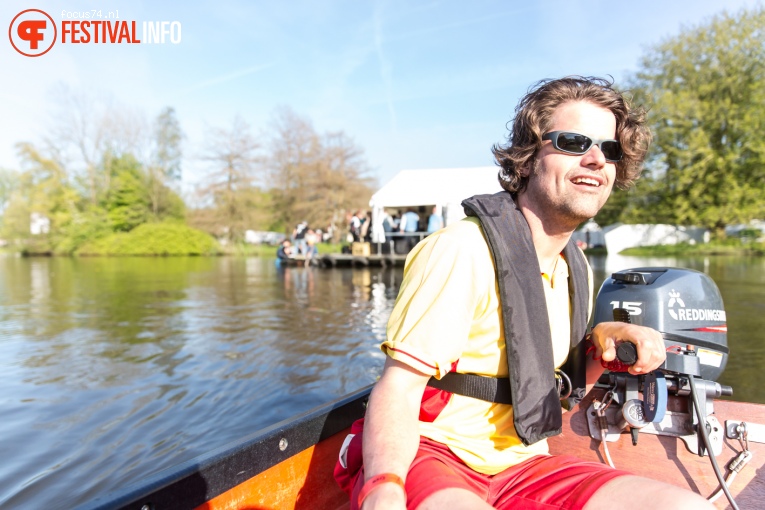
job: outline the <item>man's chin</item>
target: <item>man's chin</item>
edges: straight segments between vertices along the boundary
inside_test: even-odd
[[[579,225],[579,224],[583,223],[596,216],[600,209],[600,207],[572,207],[565,211],[567,219],[573,224]]]

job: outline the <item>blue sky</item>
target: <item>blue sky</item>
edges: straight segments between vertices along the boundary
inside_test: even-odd
[[[50,52],[36,59],[16,54],[5,35],[0,51],[3,72],[0,82],[0,167],[19,168],[14,146],[19,141],[41,142],[51,124],[51,115],[59,109],[52,91],[63,85],[86,96],[93,106],[112,103],[150,120],[168,105],[175,108],[185,134],[184,182],[191,187],[205,170],[196,156],[208,127],[228,127],[238,114],[252,126],[254,134],[265,133],[276,108],[284,105],[311,119],[318,131],[342,130],[365,150],[366,158],[381,186],[402,169],[480,166],[492,164],[490,145],[503,140],[516,103],[531,84],[540,79],[574,74],[612,76],[619,82],[636,69],[647,48],[726,9],[730,12],[762,4],[753,0],[676,0],[630,2],[586,0],[432,2],[378,1],[248,2],[237,0],[198,2],[3,0],[0,10],[3,33],[20,10],[41,8],[60,24],[63,11],[80,12],[95,9],[118,11],[121,21],[181,21],[182,43],[161,45],[88,45],[56,44]]]

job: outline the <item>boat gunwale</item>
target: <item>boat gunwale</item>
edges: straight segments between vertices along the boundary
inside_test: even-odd
[[[101,496],[86,504],[76,507],[77,510],[96,510],[182,509],[195,508],[272,467],[346,429],[357,419],[364,415],[369,394],[373,384],[341,398],[279,422],[244,438],[156,473],[124,489]],[[286,446],[283,450],[279,443],[286,439]]]

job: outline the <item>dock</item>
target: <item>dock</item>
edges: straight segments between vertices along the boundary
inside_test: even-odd
[[[327,254],[316,258],[321,267],[331,268],[340,267],[382,267],[403,266],[406,259],[406,254],[377,254],[363,255],[341,254]]]

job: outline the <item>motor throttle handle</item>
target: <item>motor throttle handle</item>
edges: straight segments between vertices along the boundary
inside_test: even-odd
[[[620,342],[616,347],[616,357],[613,361],[607,362],[601,359],[601,365],[605,368],[612,372],[627,372],[632,365],[635,364],[638,359],[636,346],[630,342]],[[614,321],[618,322],[631,323],[629,311],[623,308],[614,308],[613,313]]]

